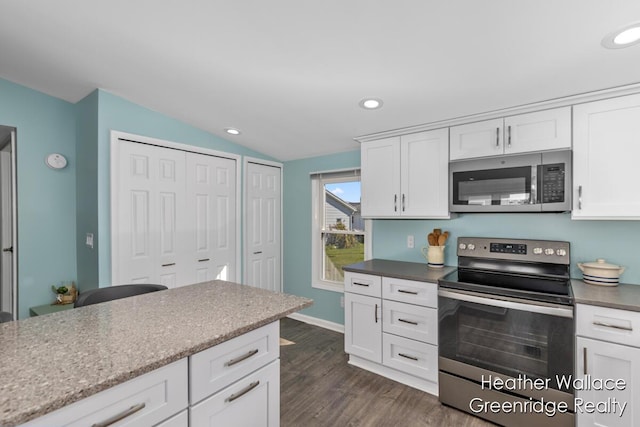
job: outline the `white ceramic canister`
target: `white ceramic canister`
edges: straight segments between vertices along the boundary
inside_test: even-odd
[[[598,259],[594,262],[582,263],[577,263],[578,268],[583,272],[583,281],[589,284],[605,286],[616,286],[619,282],[620,275],[624,272],[625,268],[620,266],[608,263],[603,259]]]
[[[445,246],[429,246],[422,248],[422,254],[426,259],[429,267],[434,268],[444,268],[444,254]]]

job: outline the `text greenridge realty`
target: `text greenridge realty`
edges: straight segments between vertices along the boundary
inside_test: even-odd
[[[590,374],[575,379],[571,376],[557,375],[553,378],[530,378],[525,375],[521,375],[516,378],[505,379],[489,375],[487,378],[483,375],[481,381],[482,390],[497,390],[516,391],[525,389],[534,390],[545,390],[550,388],[559,389],[571,389],[588,391],[592,390],[621,391],[626,389],[627,385],[625,379],[611,379],[593,378]],[[499,402],[495,401],[485,401],[480,398],[472,398],[469,403],[469,407],[472,412],[477,414],[482,413],[543,413],[550,417],[560,413],[569,412],[569,405],[565,402],[548,401],[543,398],[539,400],[520,400]],[[591,402],[578,397],[574,399],[575,412],[588,413],[607,413],[616,414],[621,417],[625,410],[628,402],[622,402],[614,397],[609,397],[605,401]],[[555,387],[551,387],[551,380],[555,380]]]

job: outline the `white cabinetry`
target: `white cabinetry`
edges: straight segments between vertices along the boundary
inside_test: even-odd
[[[571,107],[564,107],[553,109],[466,124],[450,127],[450,160],[457,160],[498,155],[571,148]]]
[[[349,272],[345,272],[345,351],[350,355],[349,363],[363,368],[427,392],[437,394],[438,323],[437,314],[437,284]]]
[[[612,390],[597,390],[595,386],[576,390],[576,407],[577,423],[578,427],[595,426],[636,426],[640,424],[640,313],[602,307],[579,304],[576,307],[576,327],[577,331],[576,352],[576,378],[590,378],[592,383],[602,380],[611,385],[618,381],[624,381],[624,385],[616,387]],[[586,403],[613,402],[614,400],[625,406],[623,413],[619,406],[610,406],[611,410],[603,410],[602,406],[598,410],[586,411]]]
[[[48,427],[53,426],[80,427],[96,425],[111,425],[107,422],[119,419],[118,426],[151,426],[156,425],[187,408],[188,404],[188,364],[186,358],[173,363],[113,387],[34,420],[23,425],[23,427]]]
[[[577,105],[573,109],[574,142],[573,149],[573,185],[574,189],[572,219],[640,219],[640,192],[637,188],[637,170],[640,157],[640,94],[632,95]]]
[[[362,210],[364,217],[403,217],[448,218],[448,128],[430,131],[362,143],[361,150]]]
[[[207,426],[253,426],[278,427],[280,418],[279,335],[279,322],[277,321],[190,356],[190,361],[185,358],[96,394],[23,425],[23,427],[48,427],[52,426],[79,427],[94,425],[112,425],[106,423],[119,418],[118,426],[196,427]]]

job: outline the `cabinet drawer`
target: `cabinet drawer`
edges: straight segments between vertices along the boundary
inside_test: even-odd
[[[185,410],[171,418],[157,425],[156,427],[189,427],[188,416],[188,409]]]
[[[382,317],[383,327],[382,331],[424,342],[437,345],[438,341],[438,316],[437,309],[384,300]]]
[[[437,284],[433,283],[422,282],[384,277],[382,279],[382,296],[386,299],[429,307],[437,308],[438,295],[437,294]]]
[[[437,382],[438,370],[438,350],[437,346],[385,333],[383,333],[383,363],[384,365],[433,382]]]
[[[577,335],[631,346],[640,347],[640,312],[635,312],[610,308],[581,304],[576,305],[576,323]]]
[[[27,423],[22,427],[48,427],[52,426],[81,427],[91,426],[97,423],[101,423],[114,417],[126,415],[117,425],[134,427],[144,425],[148,426],[155,425],[186,408],[188,404],[188,377],[187,358],[178,361],[118,385]]]
[[[189,373],[190,385],[190,401],[192,405],[209,396],[279,357],[279,322],[277,321],[205,350],[190,357],[190,369]]]
[[[279,359],[208,398],[190,409],[190,425],[200,427],[228,426],[241,427],[275,427],[279,425],[280,412]]]
[[[357,273],[349,272],[345,272],[345,292],[348,292],[377,297],[381,297],[381,288],[382,278],[379,276]]]

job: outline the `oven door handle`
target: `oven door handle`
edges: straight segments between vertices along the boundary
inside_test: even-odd
[[[442,297],[469,302],[504,308],[531,312],[550,315],[560,317],[573,318],[573,308],[569,307],[550,305],[542,305],[534,303],[525,303],[486,297],[485,294],[479,294],[471,292],[455,292],[439,288],[438,295]]]

